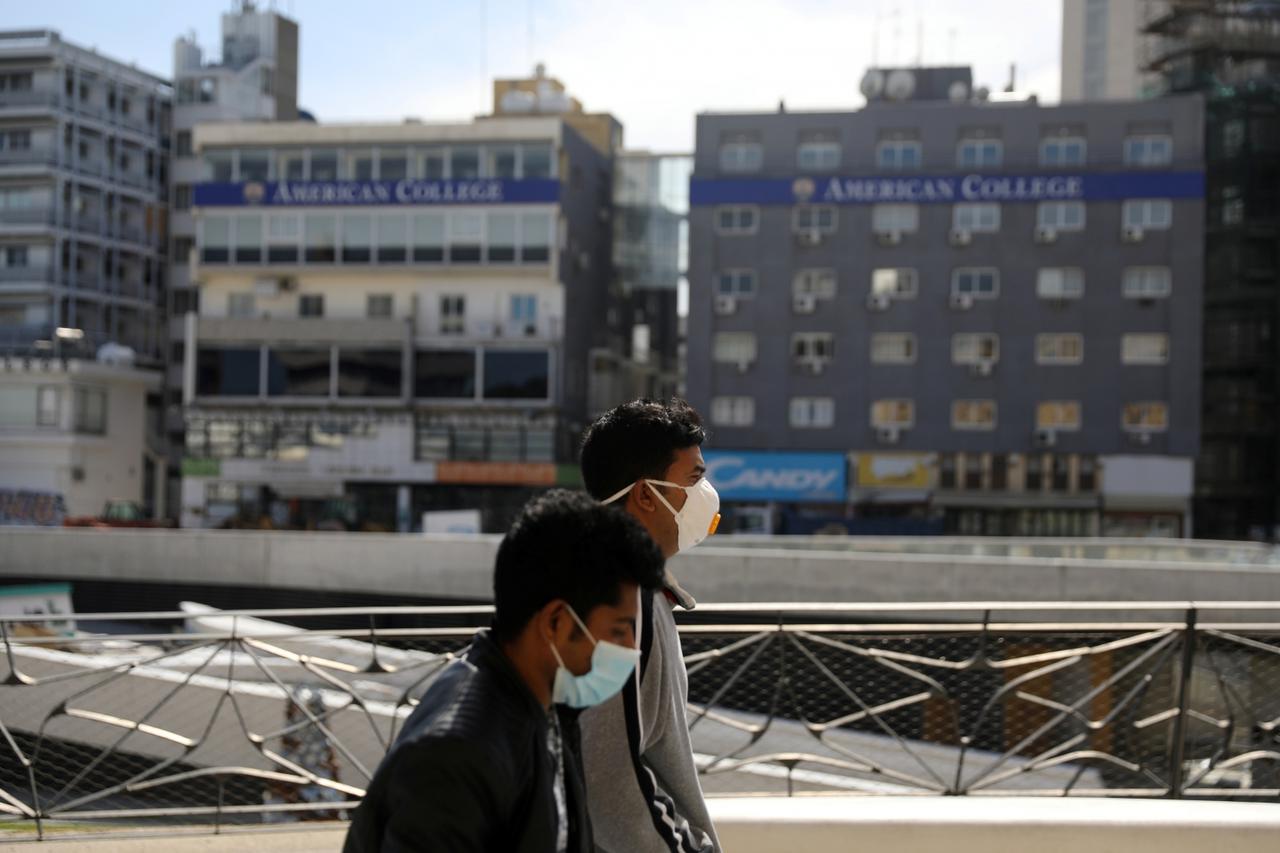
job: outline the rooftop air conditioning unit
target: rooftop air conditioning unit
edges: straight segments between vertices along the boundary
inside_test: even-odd
[[[972,241],[972,232],[962,229],[955,229],[950,232],[949,241],[952,246],[968,246]]]
[[[972,364],[971,369],[973,375],[983,377],[991,376],[994,370],[995,362],[988,359],[983,359]]]
[[[1056,446],[1056,431],[1045,429],[1041,429],[1034,432],[1034,445],[1039,448],[1044,448]]]
[[[887,310],[891,307],[892,299],[889,294],[881,293],[872,293],[868,295],[867,304],[868,309],[874,311],[883,311]]]
[[[1144,431],[1140,431],[1138,432],[1132,432],[1129,437],[1134,444],[1145,446],[1150,444],[1152,440],[1152,433]]]
[[[974,302],[972,295],[961,293],[951,295],[950,304],[951,308],[957,310],[969,310],[973,308]]]
[[[716,314],[723,315],[730,315],[736,312],[737,304],[736,297],[730,296],[719,295],[715,297],[714,309]]]
[[[814,313],[817,306],[817,301],[815,296],[807,294],[793,296],[793,309],[795,313]]]
[[[885,444],[896,444],[900,439],[901,433],[899,428],[895,427],[881,427],[876,429],[876,437],[879,442]]]
[[[876,232],[875,236],[878,243],[883,246],[894,246],[899,245],[902,241],[902,232],[897,230],[890,230]]]
[[[1040,226],[1036,228],[1034,238],[1037,243],[1046,244],[1057,242],[1058,234],[1057,230],[1051,227]]]
[[[821,233],[815,230],[797,232],[796,236],[796,240],[799,245],[810,247],[821,245],[822,237]]]
[[[1133,226],[1125,226],[1122,230],[1121,236],[1123,241],[1127,243],[1134,243],[1141,242],[1144,238],[1144,232],[1141,227]]]

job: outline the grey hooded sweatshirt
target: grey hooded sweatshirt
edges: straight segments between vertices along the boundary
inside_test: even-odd
[[[668,575],[668,590],[643,594],[636,641],[642,655],[635,674],[617,696],[582,713],[579,719],[588,806],[597,850],[609,853],[719,853],[721,849],[705,804],[693,756],[686,711],[688,689],[686,668],[672,611],[672,599],[691,609],[696,602]]]

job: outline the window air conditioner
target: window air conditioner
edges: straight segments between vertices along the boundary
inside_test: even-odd
[[[1042,448],[1053,447],[1056,443],[1056,431],[1047,429],[1041,429],[1034,432],[1034,443],[1036,447]]]
[[[876,232],[875,236],[878,243],[883,246],[895,246],[900,244],[902,240],[902,232],[897,230]]]
[[[716,314],[723,315],[729,315],[736,312],[737,302],[736,297],[719,295],[721,296],[716,296],[714,306]]]
[[[974,302],[973,298],[970,294],[958,293],[952,295],[950,301],[951,308],[957,310],[969,310],[973,308]]]
[[[1056,242],[1058,238],[1058,234],[1057,230],[1051,227],[1037,227],[1035,231],[1035,242],[1043,244],[1047,244]]]
[[[972,364],[971,369],[973,375],[983,377],[991,376],[994,370],[995,363],[991,360],[983,359]]]
[[[799,245],[811,247],[820,245],[822,241],[822,237],[821,233],[815,230],[797,232],[796,236],[796,240]]]
[[[883,311],[887,310],[891,307],[892,299],[888,294],[880,293],[873,293],[868,295],[867,304],[867,309],[874,311]]]
[[[950,232],[950,244],[953,246],[966,246],[970,244],[972,240],[972,234],[969,230],[955,229]]]
[[[877,439],[880,443],[889,444],[896,444],[900,438],[900,429],[896,427],[881,427],[876,430]]]
[[[1145,431],[1130,432],[1130,440],[1135,444],[1145,446],[1150,444],[1152,440],[1152,433]]]
[[[1133,226],[1125,226],[1122,230],[1121,236],[1123,241],[1129,243],[1134,243],[1141,242],[1144,237],[1144,232],[1141,227]]]
[[[815,313],[817,300],[813,295],[803,294],[805,295],[797,295],[793,297],[793,309],[795,313]]]

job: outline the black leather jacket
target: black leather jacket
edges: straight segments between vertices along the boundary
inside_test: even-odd
[[[362,805],[356,810],[346,838],[344,853],[419,851],[511,851],[549,853],[555,850],[558,822],[554,794],[554,769],[547,747],[549,718],[486,630],[480,632],[461,660],[451,663],[431,685],[374,775]],[[593,846],[583,790],[576,712],[559,709],[563,744],[570,853],[589,853]]]

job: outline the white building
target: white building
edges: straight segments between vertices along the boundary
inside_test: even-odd
[[[1061,101],[1065,103],[1086,100],[1122,100],[1149,96],[1159,92],[1159,76],[1143,72],[1143,28],[1146,22],[1163,10],[1164,4],[1158,0],[1063,0],[1061,60]]]

